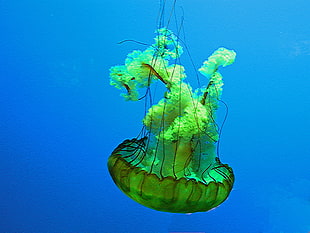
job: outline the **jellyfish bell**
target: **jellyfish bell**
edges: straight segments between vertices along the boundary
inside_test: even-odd
[[[221,75],[218,70],[220,66],[224,67],[233,63],[236,55],[234,51],[223,48],[216,50],[203,64],[199,71],[208,81],[206,86],[193,91],[189,83],[184,82],[186,76],[184,67],[177,63],[177,59],[181,56],[183,49],[175,35],[168,28],[161,28],[156,31],[155,43],[143,51],[136,50],[126,56],[125,65],[115,66],[110,69],[111,85],[126,91],[122,95],[126,100],[137,101],[141,98],[139,90],[145,88],[150,95],[150,86],[158,80],[166,89],[158,103],[151,103],[143,119],[143,130],[141,136],[123,141],[112,153],[108,160],[108,169],[116,185],[128,196],[139,203],[150,208],[161,211],[177,213],[190,213],[207,211],[216,207],[226,200],[233,186],[234,180],[234,175],[231,167],[221,163],[217,154],[217,143],[219,139],[219,128],[215,121],[215,115],[221,96],[223,83]]]
[[[203,176],[206,178],[194,178],[184,175],[183,177],[179,176],[162,176],[155,172],[152,172],[150,168],[154,162],[150,162],[150,166],[144,168],[126,160],[127,156],[135,155],[140,153],[146,157],[143,147],[139,150],[139,145],[136,145],[136,139],[123,142],[112,154],[109,159],[108,165],[110,173],[116,185],[128,196],[139,203],[147,207],[160,211],[176,213],[190,213],[207,211],[214,208],[223,202],[228,196],[232,187],[234,179],[232,169],[227,165],[223,165],[218,161],[209,172],[207,167],[205,171],[210,174]],[[168,168],[173,169],[174,164],[170,164]],[[208,175],[212,181],[205,181]],[[141,162],[141,159],[135,162],[137,163]],[[129,152],[129,148],[134,150]],[[127,153],[133,153],[130,155]]]

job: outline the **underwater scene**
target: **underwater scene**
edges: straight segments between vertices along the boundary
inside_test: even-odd
[[[207,0],[105,1],[92,0],[86,1],[12,1],[0,2],[1,49],[0,136],[0,232],[11,233],[310,233],[310,97],[308,93],[310,88],[310,2],[306,0],[284,1]]]

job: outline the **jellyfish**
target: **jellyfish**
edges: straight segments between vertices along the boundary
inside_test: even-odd
[[[161,99],[156,103],[152,103],[142,120],[143,130],[139,137],[125,140],[115,148],[108,160],[108,169],[115,184],[128,196],[137,202],[147,207],[160,211],[176,213],[186,213],[203,212],[213,209],[226,200],[232,189],[234,181],[233,169],[220,161],[217,151],[220,130],[215,120],[216,118],[215,111],[218,109],[223,85],[222,76],[218,70],[220,66],[224,67],[233,63],[236,55],[235,51],[224,48],[219,48],[204,62],[199,71],[208,81],[206,86],[198,88],[194,91],[190,84],[185,81],[186,76],[184,67],[176,62],[183,52],[177,36],[170,30],[166,28],[161,28],[156,31],[155,43],[150,46],[143,51],[136,50],[127,55],[124,65],[110,67],[110,85],[125,91],[121,94],[127,101],[138,101],[143,99],[146,94],[142,95],[141,90],[149,94],[150,86],[157,82],[162,84],[165,88]]]

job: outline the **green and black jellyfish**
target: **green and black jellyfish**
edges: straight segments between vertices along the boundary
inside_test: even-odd
[[[137,101],[143,98],[138,90],[147,89],[155,82],[162,82],[166,90],[159,102],[150,106],[143,120],[143,136],[122,142],[113,152],[108,160],[108,169],[116,185],[128,196],[139,203],[155,210],[176,213],[190,213],[207,211],[216,207],[226,200],[233,186],[234,180],[234,175],[231,167],[221,163],[217,155],[217,143],[219,139],[219,128],[215,121],[215,115],[221,96],[223,83],[221,75],[218,71],[220,65],[224,67],[233,63],[236,55],[234,51],[219,47],[203,64],[199,70],[202,75],[209,79],[208,83],[205,87],[192,91],[192,87],[183,81],[186,76],[183,65],[177,64],[176,60],[183,52],[176,36],[169,29],[161,28],[156,31],[155,43],[143,51],[136,50],[128,55],[124,65],[110,68],[111,85],[119,89],[124,89],[126,93],[122,94],[126,100]]]

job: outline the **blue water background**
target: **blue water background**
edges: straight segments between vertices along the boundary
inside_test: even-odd
[[[107,171],[107,158],[116,146],[125,139],[134,137],[139,133],[144,110],[143,104],[125,102],[119,95],[119,91],[109,85],[109,67],[123,63],[126,55],[134,49],[145,49],[140,45],[133,43],[116,44],[121,40],[132,39],[152,44],[160,1],[102,1],[96,0],[80,1],[47,0],[37,1],[0,1],[0,81],[0,232],[11,233],[15,232],[38,233],[52,232],[111,233],[158,233],[181,232],[230,233],[305,233],[310,231],[310,136],[310,71],[310,0],[283,1],[205,0],[178,1],[176,17],[180,20],[184,12],[184,28],[187,44],[197,67],[217,48],[223,46],[237,51],[236,63],[222,70],[225,81],[223,98],[229,107],[229,115],[223,130],[221,145],[221,160],[233,167],[236,177],[235,185],[228,200],[219,207],[209,212],[188,215],[163,213],[143,207],[125,196],[114,184]]]

